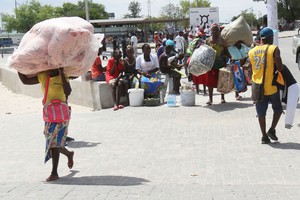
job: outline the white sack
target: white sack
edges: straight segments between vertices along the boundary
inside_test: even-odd
[[[214,49],[207,45],[201,45],[199,48],[195,49],[193,53],[188,67],[188,71],[192,74],[196,76],[198,76],[202,74],[204,74],[212,69],[215,59],[216,55],[216,51]]]
[[[299,85],[296,83],[288,87],[288,94],[286,107],[285,124],[285,128],[291,129],[289,128],[293,127],[294,117],[295,119],[295,113],[297,109],[298,99],[299,101],[299,90],[300,92]]]
[[[80,76],[89,70],[93,63],[97,55],[98,49],[100,45],[93,33],[94,33],[94,27],[90,23],[83,19],[78,17],[63,17],[59,18],[54,18],[40,22],[33,26],[23,37],[17,50],[12,55],[9,66],[26,75],[35,74],[39,72],[60,67],[65,67],[64,72],[70,76]]]

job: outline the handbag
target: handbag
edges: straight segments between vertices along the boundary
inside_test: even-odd
[[[252,92],[251,98],[254,102],[255,103],[260,102],[264,100],[264,81],[266,72],[267,60],[267,54],[269,46],[267,46],[266,51],[264,58],[263,75],[262,83],[258,83],[252,82],[251,88]]]
[[[59,123],[67,121],[69,121],[71,117],[71,108],[72,107],[68,106],[67,102],[64,102],[59,99],[55,99],[50,101],[49,103],[45,104],[47,98],[49,85],[50,77],[50,75],[48,75],[46,82],[45,92],[43,102],[44,107],[43,108],[43,118],[45,122],[50,122]]]
[[[252,88],[252,93],[251,98],[255,103],[258,102],[262,101],[264,98],[264,84],[260,84],[253,82],[252,81],[251,90]]]

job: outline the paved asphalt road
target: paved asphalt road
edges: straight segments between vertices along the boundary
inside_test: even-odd
[[[67,169],[67,159],[61,155],[59,170],[60,180],[49,183],[44,181],[51,171],[51,163],[43,164],[44,148],[43,125],[41,114],[31,112],[6,114],[0,111],[1,148],[0,155],[0,199],[63,199],[136,200],[268,200],[298,200],[300,195],[300,137],[299,132],[300,120],[300,112],[298,107],[293,128],[289,130],[284,128],[284,116],[280,119],[277,132],[280,141],[267,145],[260,144],[261,135],[255,113],[255,109],[250,99],[250,86],[241,101],[235,101],[233,92],[226,95],[227,103],[221,105],[219,93],[215,92],[213,106],[205,106],[208,96],[197,95],[195,107],[185,107],[180,105],[180,96],[177,96],[177,107],[171,108],[164,105],[156,107],[128,107],[115,112],[111,109],[96,111],[74,112],[69,131],[76,140],[68,144],[69,148],[75,151],[75,164],[72,170]],[[283,61],[287,64],[297,80],[300,80],[300,73],[295,63],[295,57],[291,51],[291,37],[279,39]],[[31,100],[20,96],[19,101],[19,106],[26,106],[26,102]],[[269,109],[266,127],[270,127],[272,111]],[[8,107],[14,102],[7,102]]]

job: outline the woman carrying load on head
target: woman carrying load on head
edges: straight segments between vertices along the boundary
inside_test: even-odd
[[[74,162],[73,160],[74,152],[70,151],[65,148],[65,144],[68,133],[68,129],[69,121],[65,121],[63,122],[45,122],[44,134],[46,139],[45,159],[44,161],[45,163],[52,158],[52,171],[50,175],[45,181],[53,181],[59,179],[57,168],[58,170],[59,159],[60,153],[64,154],[69,159],[67,164],[70,169],[73,167]],[[44,92],[47,91],[47,98],[45,100],[46,104],[50,102],[55,99],[58,99],[66,103],[68,97],[71,93],[72,90],[69,82],[69,78],[64,75],[63,68],[59,68],[39,73],[38,75],[30,78],[25,75],[18,72],[19,77],[23,84],[31,85],[41,83],[43,93]],[[46,86],[47,78],[49,83],[48,87],[48,91],[46,90]]]
[[[226,66],[228,54],[227,45],[225,41],[220,35],[220,30],[219,25],[218,25],[214,23],[211,28],[211,33],[212,35],[208,38],[206,40],[206,44],[216,50],[216,56],[214,64],[212,69],[205,74],[204,85],[206,85],[208,88],[209,95],[209,99],[207,103],[205,104],[209,105],[212,105],[213,99],[213,88],[216,88],[217,86],[218,79],[219,69],[225,66]],[[226,103],[225,99],[224,94],[221,94],[221,103]]]

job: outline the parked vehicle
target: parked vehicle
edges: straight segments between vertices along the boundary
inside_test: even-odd
[[[298,65],[299,71],[300,69],[300,37],[299,32],[298,30],[298,34],[293,37],[293,46],[292,48],[293,52],[296,56],[296,62]]]
[[[3,37],[1,38],[0,39],[0,47],[9,47],[14,44],[13,43],[13,42],[11,38],[5,37],[6,38]]]

